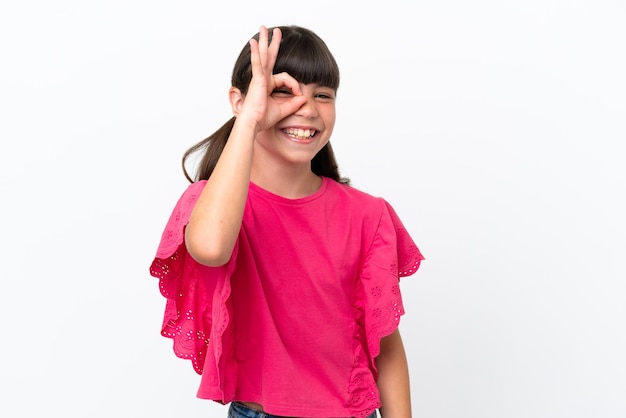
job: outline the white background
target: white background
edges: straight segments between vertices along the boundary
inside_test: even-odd
[[[199,380],[188,362],[174,357],[169,340],[159,335],[164,302],[148,269],[172,207],[187,184],[180,169],[181,153],[230,118],[227,95],[234,58],[260,25],[296,24],[312,28],[327,41],[342,70],[334,144],[341,170],[357,187],[391,201],[427,258],[418,274],[402,282],[407,314],[400,323],[409,357],[415,418],[626,417],[625,254],[626,247],[624,143],[626,139],[626,4],[620,0],[430,1],[343,2],[86,1],[5,1],[0,9],[0,187],[2,223],[0,409],[2,417],[225,417],[225,407],[194,397]]]

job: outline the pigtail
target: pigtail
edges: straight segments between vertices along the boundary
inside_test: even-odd
[[[190,183],[201,180],[207,180],[212,173],[216,165],[229,137],[234,125],[235,117],[233,117],[211,135],[188,149],[184,154],[182,160],[182,166],[183,172],[186,178]],[[187,169],[187,162],[188,158],[200,151],[204,151],[201,159],[196,169],[195,175],[192,179]]]

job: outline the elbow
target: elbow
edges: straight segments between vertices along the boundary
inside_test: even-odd
[[[192,233],[187,230],[185,232],[185,245],[188,253],[194,260],[203,265],[210,267],[218,267],[224,265],[230,260],[234,246],[234,243],[230,245],[220,243],[220,240],[213,239],[203,239]]]

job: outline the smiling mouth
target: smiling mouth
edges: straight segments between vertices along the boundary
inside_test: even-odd
[[[305,139],[303,140],[309,139],[315,136],[318,132],[317,130],[303,129],[284,129],[283,132],[287,135],[296,139]]]

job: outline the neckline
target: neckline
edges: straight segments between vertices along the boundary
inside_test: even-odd
[[[317,191],[309,195],[298,198],[288,198],[274,193],[269,191],[250,181],[250,191],[265,197],[282,203],[291,204],[300,204],[309,202],[318,198],[324,194],[327,188],[328,183],[329,179],[321,175],[322,183]]]

